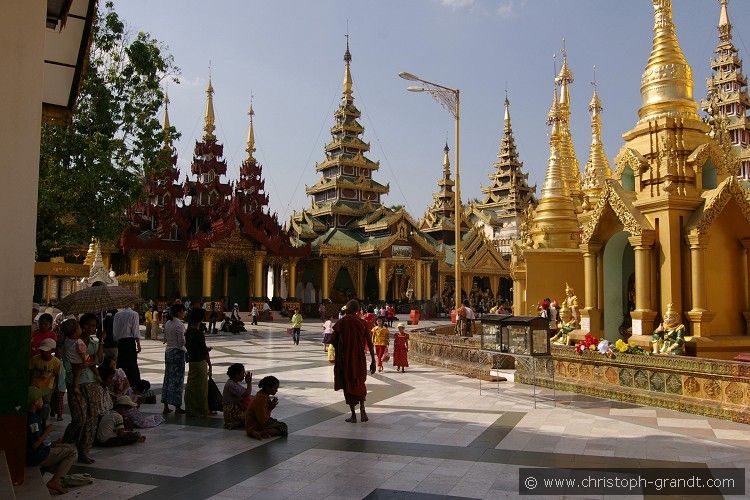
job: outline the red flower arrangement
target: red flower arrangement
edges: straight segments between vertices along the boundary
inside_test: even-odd
[[[591,335],[592,334],[587,334],[584,338],[584,340],[580,341],[576,344],[576,352],[579,354],[586,350],[596,351],[598,346],[600,339]]]

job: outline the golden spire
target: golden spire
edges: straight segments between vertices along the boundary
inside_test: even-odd
[[[443,173],[444,179],[450,179],[450,166],[449,153],[450,149],[446,141],[444,149],[443,168]]]
[[[165,91],[164,99],[163,101],[164,107],[163,130],[163,141],[165,147],[170,147],[172,143],[171,139],[170,130],[170,126],[171,128],[168,112],[168,107],[170,103],[169,97],[167,92]]]
[[[548,116],[548,122],[552,127],[549,140],[550,146],[550,154],[542,194],[531,223],[530,235],[535,248],[578,248],[578,240],[579,228],[574,203],[564,177],[563,165],[561,161],[560,148],[562,116],[558,99],[557,88],[555,88],[552,106]]]
[[[88,249],[86,256],[83,263],[85,265],[92,266],[95,260],[98,243],[96,239],[92,236]]]
[[[554,81],[559,87],[559,104],[558,108],[560,124],[559,136],[559,150],[560,160],[562,164],[564,179],[567,184],[570,195],[580,201],[582,195],[580,169],[574,146],[570,128],[571,106],[569,87],[574,81],[573,74],[568,64],[566,47],[564,38],[562,51],[563,63],[561,68]]]
[[[353,100],[352,91],[353,82],[350,69],[350,64],[352,57],[349,48],[349,35],[347,32],[346,37],[346,50],[344,55],[345,67],[344,77],[343,84],[343,96],[345,100],[349,102]]]
[[[510,106],[507,91],[506,92],[504,103],[504,133],[512,133],[511,120],[509,108]]]
[[[728,0],[720,0],[721,4],[720,18],[718,27],[719,31],[720,37],[721,42],[730,42],[732,38],[732,27],[731,23],[729,19],[728,10]]]
[[[204,120],[205,121],[204,128],[204,135],[203,137],[204,141],[213,141],[217,139],[214,134],[215,128],[215,118],[213,102],[213,98],[214,90],[212,86],[211,76],[209,75],[208,86],[206,90],[207,98]]]
[[[560,106],[557,96],[555,92],[552,106],[548,115],[548,122],[551,127],[551,131],[549,139],[550,147],[550,154],[544,184],[542,190],[542,199],[556,197],[568,197],[570,194],[565,178],[563,168],[560,159],[560,149],[561,119]]]
[[[252,104],[252,95],[250,105],[248,112],[249,118],[249,125],[247,139],[247,143],[246,152],[248,153],[247,160],[250,161],[254,160],[253,154],[256,150],[255,145],[254,126],[253,121],[254,116],[254,112]]]
[[[603,109],[602,103],[597,91],[596,81],[592,82],[593,88],[593,95],[589,105],[589,110],[591,114],[591,118],[592,140],[590,150],[589,158],[585,168],[583,185],[583,189],[588,197],[596,196],[604,188],[604,180],[611,177],[611,168],[605,152],[602,140],[601,113]]]
[[[639,114],[641,123],[663,117],[681,117],[699,121],[697,113],[697,104],[693,99],[693,86],[692,71],[680,47],[672,17],[672,0],[652,0],[654,11],[654,36],[651,54],[644,72],[641,85],[642,105]]]

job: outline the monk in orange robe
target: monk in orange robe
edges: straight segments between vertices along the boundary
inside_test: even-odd
[[[357,317],[360,306],[356,300],[351,300],[346,306],[346,314],[333,326],[333,333],[330,341],[335,347],[334,376],[334,387],[336,391],[343,390],[345,399],[351,410],[351,416],[345,420],[355,424],[357,420],[355,409],[359,404],[362,423],[368,421],[365,406],[367,391],[365,383],[367,376],[367,365],[364,350],[366,346],[371,356],[370,373],[374,375],[376,367],[374,348],[365,321]]]

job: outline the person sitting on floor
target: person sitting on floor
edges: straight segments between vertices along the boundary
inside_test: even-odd
[[[245,413],[252,399],[252,373],[246,372],[243,365],[239,363],[235,363],[228,367],[227,374],[229,378],[225,384],[223,390],[223,407],[224,427],[228,429],[242,428],[245,424]],[[242,385],[243,379],[246,384],[246,387]]]
[[[119,396],[114,406],[114,411],[109,411],[103,414],[100,419],[97,430],[96,439],[96,445],[104,447],[112,447],[144,442],[146,438],[136,431],[129,431],[125,429],[124,420],[124,414],[137,406],[128,396]]]
[[[62,486],[62,479],[68,472],[78,456],[77,448],[71,444],[59,443],[49,443],[47,438],[53,430],[53,426],[49,424],[43,427],[40,412],[43,406],[42,392],[38,387],[29,387],[27,424],[26,465],[32,467],[39,467],[44,471],[52,471],[53,477],[45,484],[51,494],[64,494],[68,491]]]
[[[278,400],[275,396],[278,390],[280,384],[278,379],[273,376],[265,376],[258,384],[259,390],[252,400],[245,415],[245,429],[248,436],[258,439],[262,439],[277,436],[288,436],[288,428],[286,424],[271,417],[271,412],[278,405]]]

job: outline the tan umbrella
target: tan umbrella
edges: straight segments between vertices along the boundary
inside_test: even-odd
[[[117,286],[93,286],[73,293],[67,296],[57,303],[56,307],[66,314],[96,313],[112,309],[125,307],[133,305],[140,300],[132,291],[126,288]]]

